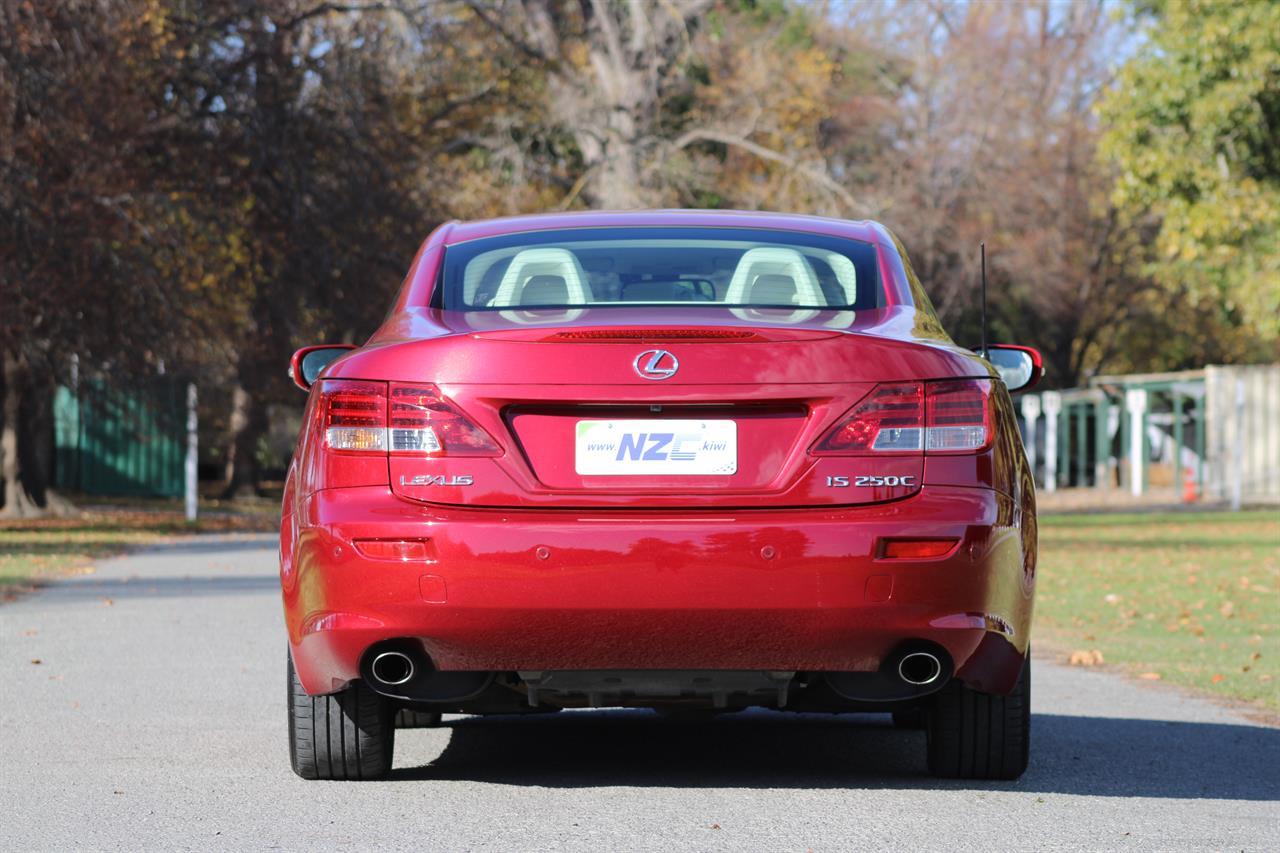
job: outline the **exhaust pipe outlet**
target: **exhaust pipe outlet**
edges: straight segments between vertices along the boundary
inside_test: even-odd
[[[375,679],[383,684],[394,686],[403,685],[413,678],[415,671],[414,663],[408,655],[398,651],[388,651],[377,654],[370,664],[370,672]]]
[[[942,665],[939,659],[934,654],[927,652],[914,652],[903,656],[898,662],[898,675],[905,682],[914,686],[923,686],[935,683],[942,673]]]

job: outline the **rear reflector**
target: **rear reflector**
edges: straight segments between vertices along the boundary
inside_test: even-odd
[[[357,539],[353,543],[359,553],[366,558],[405,561],[425,561],[429,558],[428,545],[428,540],[403,540]]]
[[[816,455],[873,455],[883,453],[971,453],[986,449],[992,439],[991,382],[986,379],[961,379],[919,383],[889,384],[878,386],[816,444],[811,452]]]
[[[958,539],[944,539],[885,540],[882,545],[880,556],[886,559],[910,559],[931,558],[943,556],[952,551]]]

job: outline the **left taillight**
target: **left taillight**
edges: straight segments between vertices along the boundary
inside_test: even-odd
[[[498,456],[502,452],[494,440],[431,384],[411,384],[356,380],[321,380],[317,385],[320,397],[318,402],[325,449],[344,454],[377,454],[447,456]]]
[[[431,384],[411,384],[391,383],[389,397],[389,431],[390,449],[393,454],[423,454],[435,456],[497,456],[502,452],[494,440],[482,429],[465,416],[458,407],[440,393],[438,388]]]
[[[318,402],[325,447],[330,450],[343,453],[382,454],[387,453],[387,386],[384,382],[349,380],[323,380],[318,384],[320,398]]]

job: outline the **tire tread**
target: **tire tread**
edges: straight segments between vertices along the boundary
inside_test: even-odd
[[[295,773],[304,779],[374,779],[384,777],[391,768],[395,730],[393,709],[387,700],[357,681],[335,694],[310,697],[302,688],[290,658],[287,666],[288,686],[289,734],[292,767]]]
[[[1011,780],[1020,777],[1027,767],[1029,758],[1030,660],[1028,656],[1014,691],[1006,696],[982,693],[968,688],[955,680],[938,693],[926,716],[929,770],[939,777],[993,780]]]

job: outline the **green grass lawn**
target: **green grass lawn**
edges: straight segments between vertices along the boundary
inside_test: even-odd
[[[278,502],[265,501],[227,507],[203,507],[199,520],[191,525],[185,521],[179,504],[170,501],[130,502],[125,506],[88,506],[76,517],[26,520],[0,520],[0,600],[13,597],[49,577],[93,571],[93,562],[168,537],[202,532],[271,531],[277,529],[279,515]]]
[[[1041,517],[1040,570],[1035,632],[1041,643],[1066,657],[1073,652],[1100,653],[1105,663],[1144,676],[1280,709],[1280,513],[1271,510],[1238,513],[1200,512],[1152,514],[1049,515]],[[121,507],[89,507],[77,518],[0,522],[0,597],[15,594],[47,577],[91,570],[93,562],[166,537],[196,532],[275,530],[279,511],[274,501],[203,513],[196,525],[188,525],[176,504],[159,502]]]
[[[1116,665],[1139,677],[1160,680],[1246,701],[1274,710],[1280,707],[1280,511],[1190,512],[1151,514],[1047,515],[1040,518],[1040,579],[1037,593],[1035,633],[1053,651],[1087,660],[1096,650],[1108,665]]]

